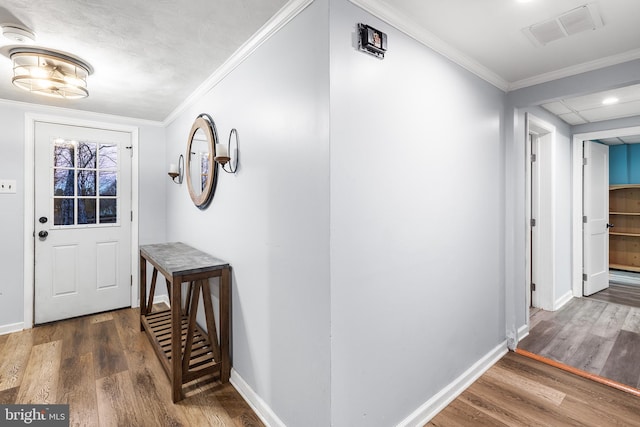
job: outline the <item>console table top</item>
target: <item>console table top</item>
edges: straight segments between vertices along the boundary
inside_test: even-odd
[[[194,248],[181,242],[164,243],[144,245],[140,246],[140,255],[167,273],[173,276],[179,276],[223,269],[229,267],[228,263],[209,254]]]

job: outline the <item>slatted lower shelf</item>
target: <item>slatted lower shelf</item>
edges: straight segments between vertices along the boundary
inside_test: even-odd
[[[171,310],[155,312],[142,317],[142,323],[167,374],[170,378],[172,356],[171,351]],[[220,363],[215,360],[212,346],[206,333],[196,324],[195,328],[189,363],[189,367],[187,372],[183,372],[183,384],[205,375],[219,373],[220,369]],[[184,314],[181,319],[181,358],[184,355],[188,329],[188,318]]]

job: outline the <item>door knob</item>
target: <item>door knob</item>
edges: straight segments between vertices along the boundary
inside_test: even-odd
[[[48,237],[48,232],[44,230],[43,230],[39,232],[38,235],[41,239],[46,239],[47,235]]]
[[[608,223],[606,225],[607,230],[609,228],[613,228],[614,226],[614,224]]]

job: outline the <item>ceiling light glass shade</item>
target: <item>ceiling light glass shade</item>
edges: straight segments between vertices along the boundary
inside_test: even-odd
[[[93,72],[92,67],[80,59],[63,52],[34,48],[17,48],[11,50],[10,57],[13,62],[13,74],[12,83],[22,89],[47,96],[68,99],[77,99],[86,97],[90,94],[87,89],[87,76]]]

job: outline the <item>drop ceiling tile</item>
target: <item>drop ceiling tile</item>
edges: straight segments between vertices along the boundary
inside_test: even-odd
[[[624,143],[619,138],[615,137],[613,138],[609,138],[599,139],[598,141],[604,144],[609,145],[621,145]]]
[[[580,111],[580,115],[590,122],[607,120],[633,116],[636,116],[640,110],[640,100],[635,101],[611,105],[605,107],[583,110]]]
[[[640,100],[640,84],[599,92],[577,97],[563,99],[563,102],[569,107],[576,111],[580,111],[602,107],[602,102],[605,98],[612,97],[618,98],[620,103],[630,102],[631,101]]]
[[[640,135],[632,135],[634,136],[630,136],[620,137],[621,141],[622,140],[626,143],[631,144],[635,144],[640,143]]]
[[[546,103],[548,104],[543,104],[542,107],[546,109],[552,113],[556,115],[571,113],[573,111],[572,110],[568,108],[565,104],[560,101],[555,101],[557,102]]]
[[[566,113],[568,114],[563,114],[559,115],[560,118],[566,122],[571,125],[575,125],[584,124],[588,122],[578,115],[574,113]]]

